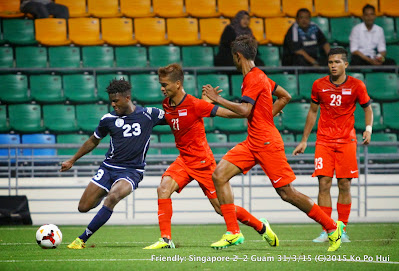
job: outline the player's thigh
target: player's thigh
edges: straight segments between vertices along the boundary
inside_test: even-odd
[[[98,205],[99,201],[106,195],[107,195],[107,191],[105,190],[101,187],[97,185],[93,182],[90,182],[83,193],[79,203],[79,211],[84,212],[86,212]]]
[[[130,181],[126,179],[119,179],[111,188],[111,189],[106,198],[104,201],[104,205],[112,209],[113,209],[116,204],[121,200],[130,194],[133,190],[132,185]]]
[[[193,169],[188,167],[187,171],[191,178],[195,179],[199,184],[203,192],[209,199],[213,199],[217,198],[216,190],[215,187],[214,183],[212,179],[213,172],[214,172],[216,167],[216,163],[214,161],[211,165]]]
[[[179,155],[178,157],[167,169],[162,176],[162,181],[165,177],[169,176],[178,185],[178,189],[173,191],[177,191],[179,193],[183,190],[185,186],[193,180],[193,178],[189,176],[188,171],[187,173],[187,168],[183,160]]]
[[[338,144],[336,154],[335,169],[336,167],[336,178],[345,178],[349,179],[358,177],[358,169],[356,153],[357,146],[355,141],[350,143],[342,144]]]
[[[315,169],[314,173],[312,175],[313,177],[324,176],[333,177],[334,175],[336,157],[335,150],[334,146],[329,146],[322,144],[316,144],[315,153],[314,163]]]

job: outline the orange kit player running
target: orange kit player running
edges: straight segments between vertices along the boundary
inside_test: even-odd
[[[214,243],[210,246],[217,249],[233,244],[236,240],[243,237],[237,222],[234,207],[234,198],[229,181],[234,176],[241,173],[247,173],[254,165],[259,164],[271,181],[273,186],[282,199],[297,207],[328,230],[330,245],[327,251],[335,251],[341,246],[341,236],[344,224],[340,220],[336,223],[322,211],[322,209],[309,198],[296,190],[291,183],[296,177],[288,163],[285,154],[283,140],[273,121],[273,117],[287,104],[291,97],[282,87],[277,85],[271,80],[259,69],[255,67],[254,61],[257,50],[257,42],[249,36],[245,35],[237,38],[232,44],[233,59],[237,69],[243,73],[242,96],[241,103],[235,103],[222,98],[212,86],[208,85],[203,87],[203,93],[212,100],[244,118],[248,118],[248,136],[245,141],[237,145],[227,153],[219,163],[212,177],[214,182],[221,208],[227,227],[227,232],[220,241]],[[272,94],[278,97],[277,101],[273,105]]]
[[[159,81],[161,85],[161,90],[166,97],[163,103],[166,121],[170,126],[175,137],[176,145],[180,152],[180,154],[175,161],[171,164],[163,175],[161,182],[157,190],[158,194],[158,217],[161,234],[161,238],[155,243],[143,249],[150,249],[173,248],[175,247],[171,237],[171,228],[172,206],[171,196],[175,191],[179,193],[184,189],[184,187],[194,179],[197,181],[217,213],[222,214],[220,210],[220,206],[212,179],[212,174],[217,166],[215,160],[206,138],[203,117],[214,117],[215,115],[226,117],[238,117],[235,113],[185,93],[183,86],[184,76],[181,66],[177,64],[173,64],[158,69]],[[245,224],[254,228],[262,237],[266,241],[272,246],[278,246],[278,241],[277,237],[272,230],[266,219],[262,219],[258,220],[243,208],[239,206],[233,206],[236,219]],[[239,243],[244,241],[242,238]]]
[[[308,114],[301,142],[293,152],[293,156],[305,152],[308,137],[316,121],[319,106],[321,111],[318,127],[315,155],[315,170],[312,176],[318,177],[319,185],[318,203],[324,212],[331,217],[332,209],[330,190],[335,170],[339,191],[337,205],[338,219],[347,225],[351,207],[351,178],[358,178],[358,171],[356,155],[357,140],[354,125],[354,113],[357,101],[365,111],[366,128],[363,134],[363,144],[369,144],[371,137],[373,117],[370,98],[367,93],[365,85],[361,80],[346,75],[345,69],[348,65],[346,49],[341,48],[332,48],[329,53],[328,63],[330,75],[317,80],[313,84],[311,96],[311,105]],[[313,242],[324,242],[328,240],[324,227],[319,237],[315,238]],[[345,228],[342,237],[342,242],[350,242]]]

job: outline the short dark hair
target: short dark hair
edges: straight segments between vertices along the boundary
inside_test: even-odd
[[[347,50],[341,47],[333,47],[335,48],[331,48],[328,54],[328,59],[331,55],[335,55],[340,54],[342,55],[342,59],[346,62],[348,62],[348,54]]]
[[[173,63],[169,65],[168,66],[159,68],[158,71],[158,76],[161,77],[167,77],[173,82],[180,81],[182,85],[184,81],[184,74],[182,68],[179,64],[175,63]]]
[[[306,8],[302,8],[298,10],[296,14],[296,18],[298,18],[300,13],[303,12],[307,12],[310,16],[311,14],[311,12]]]
[[[258,46],[257,42],[252,36],[248,35],[240,35],[242,36],[238,36],[232,43],[231,46],[231,50],[232,54],[234,54],[238,52],[242,54],[246,59],[251,60],[255,60],[255,59],[257,52],[257,46]]]
[[[362,11],[364,15],[366,9],[372,9],[375,14],[375,7],[373,5],[367,4],[363,7]]]
[[[108,87],[106,88],[106,92],[109,94],[114,94],[118,93],[126,95],[129,94],[131,94],[131,89],[132,87],[130,83],[123,78],[119,79],[114,78],[110,83]]]

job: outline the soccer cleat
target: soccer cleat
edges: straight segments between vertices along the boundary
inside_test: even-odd
[[[244,237],[242,233],[241,232],[237,234],[233,234],[229,231],[225,233],[220,240],[216,242],[211,244],[211,247],[215,249],[221,249],[226,248],[233,245],[238,245],[244,243]]]
[[[144,248],[142,249],[166,249],[164,248],[174,249],[175,247],[175,246],[172,240],[170,240],[167,242],[162,238],[161,237],[158,241],[151,245]]]
[[[342,239],[342,235],[343,229],[345,226],[343,222],[339,221],[337,221],[337,229],[333,232],[329,233],[328,236],[330,247],[329,245],[328,251],[336,251],[341,245]]]
[[[72,243],[67,246],[68,248],[73,249],[84,249],[85,247],[85,242],[83,240],[78,237],[78,238],[75,239]]]
[[[261,218],[260,221],[263,222],[266,227],[266,231],[262,235],[263,240],[267,241],[269,245],[274,247],[279,246],[279,240],[277,236],[273,231],[270,226],[269,222],[264,218]]]
[[[343,243],[346,243],[351,242],[349,237],[346,232],[347,231],[343,231],[342,236],[341,238]]]
[[[328,236],[327,232],[323,230],[317,238],[313,239],[313,242],[317,243],[328,242]]]

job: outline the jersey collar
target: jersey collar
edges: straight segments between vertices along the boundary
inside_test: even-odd
[[[340,87],[338,86],[342,85],[346,83],[348,79],[348,75],[346,75],[346,77],[343,83],[339,84],[336,84],[332,82],[332,79],[330,74],[329,79],[330,83],[334,85],[336,87]]]
[[[183,98],[179,103],[180,104],[175,105],[177,106],[172,106],[171,103],[171,99],[169,98],[168,102],[169,106],[174,107],[176,107],[182,104],[187,96],[187,93],[186,93]]]

